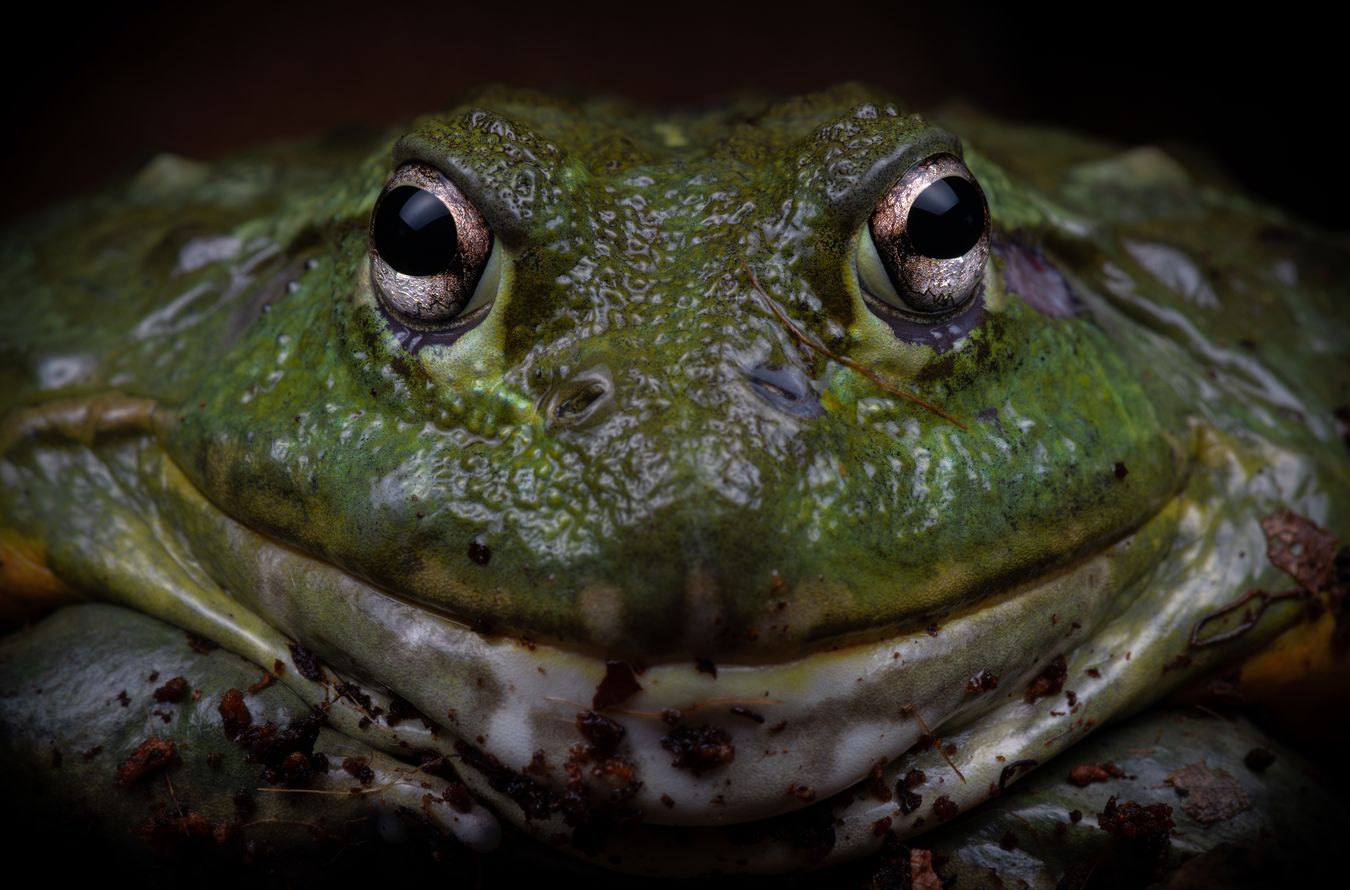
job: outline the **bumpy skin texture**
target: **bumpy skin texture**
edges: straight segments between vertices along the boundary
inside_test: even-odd
[[[338,673],[407,699],[447,731],[519,771],[537,749],[565,762],[578,709],[607,710],[629,733],[617,756],[641,775],[618,788],[601,755],[583,797],[636,802],[648,821],[716,826],[796,810],[864,778],[877,760],[967,779],[951,793],[960,809],[979,803],[1008,760],[1047,758],[1099,724],[1255,647],[1304,615],[1294,599],[1274,605],[1232,643],[1186,652],[1194,624],[1245,591],[1292,586],[1267,559],[1259,520],[1284,507],[1337,534],[1350,526],[1349,470],[1334,411],[1350,402],[1345,247],[1187,173],[1167,156],[969,118],[939,128],[865,88],[849,86],[784,102],[673,116],[490,90],[377,145],[317,145],[263,152],[212,167],[161,157],[123,190],[56,209],[6,235],[0,260],[9,292],[0,304],[0,575],[12,609],[82,596],[111,599],[212,639],[267,668],[297,641],[331,665],[320,679],[292,669],[283,682],[374,749],[457,752],[442,730],[390,726],[331,685]],[[994,247],[977,302],[950,331],[889,326],[865,305],[858,278],[859,239],[878,200],[915,162],[961,153],[990,200]],[[502,278],[487,319],[460,338],[400,336],[370,288],[367,227],[373,201],[394,166],[410,159],[441,168],[493,228]],[[765,846],[735,858],[711,835],[702,859],[654,830],[610,865],[638,870],[785,869],[875,850],[881,837],[863,830],[794,859]],[[740,754],[704,771],[669,765],[667,707],[729,732]],[[545,839],[578,829],[564,803],[526,812],[485,773],[473,790],[503,816]],[[949,413],[946,421],[800,342],[772,310],[777,307],[813,340]],[[1064,654],[1075,701],[1023,701],[1025,683]],[[634,668],[642,693],[612,701],[596,693],[609,659]],[[842,824],[870,826],[894,804],[837,799]],[[990,666],[1004,677],[996,696],[968,693],[966,679]],[[932,729],[957,744],[957,760],[911,744]],[[934,815],[896,812],[895,834],[912,836]],[[749,702],[766,721],[735,721],[726,708]],[[558,408],[600,392],[581,415]]]

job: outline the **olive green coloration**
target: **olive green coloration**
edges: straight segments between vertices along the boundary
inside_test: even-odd
[[[955,114],[940,127],[864,87],[847,86],[787,101],[676,115],[492,89],[415,123],[402,138],[282,147],[211,165],[162,156],[118,190],[58,207],[6,233],[0,249],[0,546],[15,599],[107,598],[209,638],[268,669],[296,641],[378,696],[406,698],[429,716],[425,724],[393,726],[301,670],[281,678],[300,700],[330,708],[330,726],[385,754],[418,749],[453,758],[458,737],[519,771],[537,748],[565,761],[577,709],[610,710],[629,733],[618,755],[641,774],[619,794],[598,765],[587,794],[640,806],[647,822],[717,827],[793,811],[861,780],[879,758],[896,770],[927,725],[961,741],[962,809],[978,800],[993,761],[1023,744],[1048,757],[1097,725],[1265,642],[1304,614],[1296,602],[1277,603],[1246,633],[1165,674],[1200,619],[1248,590],[1292,586],[1267,559],[1259,520],[1284,507],[1337,534],[1350,530],[1350,465],[1334,412],[1350,402],[1350,257],[1342,244],[1188,171],[1164,154]],[[472,323],[450,332],[406,329],[388,310],[371,273],[371,211],[383,185],[402,163],[434,167],[482,214],[493,240]],[[962,159],[989,203],[988,256],[968,304],[938,322],[893,317],[868,290],[885,278],[867,221],[907,170],[944,154]],[[704,714],[749,700],[770,719],[735,728],[736,758],[695,770],[671,761],[662,710]],[[1065,731],[1021,689],[1061,653],[1094,697]],[[527,813],[483,772],[463,778],[488,808],[542,837],[556,837],[570,812]],[[655,828],[622,868],[690,873],[731,866],[682,854]],[[612,660],[633,666],[641,691],[610,700],[595,690]],[[962,691],[977,667],[1004,672],[997,703]],[[792,767],[757,758],[780,714]],[[799,866],[766,848],[739,868],[769,872]],[[839,840],[830,856],[858,856],[880,840]]]

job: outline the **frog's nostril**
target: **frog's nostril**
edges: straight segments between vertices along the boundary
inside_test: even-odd
[[[800,369],[793,367],[760,366],[746,371],[746,379],[752,391],[769,405],[787,414],[798,417],[821,417],[825,412],[812,389],[805,375]]]
[[[558,426],[577,426],[600,416],[602,408],[609,402],[614,388],[612,378],[606,366],[599,366],[578,373],[554,387],[546,396],[543,403],[543,410],[550,424]]]

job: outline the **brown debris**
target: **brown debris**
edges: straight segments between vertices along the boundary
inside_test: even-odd
[[[643,689],[637,681],[632,666],[623,661],[606,661],[606,675],[597,686],[592,703],[593,710],[599,711],[624,702]]]
[[[660,740],[662,747],[675,755],[672,766],[681,769],[688,769],[697,776],[708,770],[733,762],[735,755],[735,749],[730,735],[723,729],[708,724],[697,728],[684,726],[678,727]]]
[[[219,647],[215,642],[192,633],[188,631],[187,635],[187,645],[194,651],[202,655],[207,655]]]
[[[717,668],[713,660],[707,657],[696,657],[695,662],[696,670],[700,673],[708,674],[715,679],[717,678]]]
[[[225,733],[230,739],[234,740],[252,724],[252,717],[239,690],[231,688],[224,694],[218,707],[218,711],[222,719]]]
[[[576,718],[577,729],[590,744],[589,755],[597,759],[604,759],[614,754],[626,733],[626,729],[618,723],[593,711],[579,712]]]
[[[1166,777],[1165,781],[1173,786],[1181,800],[1181,808],[1188,816],[1205,825],[1227,820],[1241,812],[1249,809],[1251,804],[1242,787],[1232,776],[1222,770],[1212,773],[1204,762],[1194,762],[1175,770]]]
[[[230,727],[239,725],[237,721],[226,726],[226,734],[237,744],[247,750],[246,762],[263,764],[262,779],[272,785],[285,784],[291,787],[302,785],[314,772],[325,772],[329,769],[326,755],[312,751],[325,718],[322,712],[317,711],[302,718],[294,720],[282,728],[270,721],[259,726],[247,725],[236,734],[230,735]],[[238,690],[230,690],[225,696],[233,701],[230,693]],[[242,706],[242,695],[238,701]]]
[[[1336,537],[1309,520],[1284,507],[1261,520],[1261,528],[1267,540],[1267,555],[1271,563],[1289,575],[1308,593],[1315,594],[1327,587],[1331,582],[1336,552]]]
[[[152,737],[145,740],[129,755],[118,766],[115,777],[115,783],[120,787],[126,789],[131,788],[146,775],[172,763],[177,756],[173,741]]]
[[[183,676],[175,676],[153,692],[153,699],[157,702],[179,703],[188,695],[189,685]]]
[[[131,834],[156,849],[162,849],[172,844],[195,840],[199,841],[206,840],[219,844],[227,843],[233,834],[234,826],[228,822],[212,822],[193,809],[183,813],[170,814],[160,807],[142,823],[131,829]]]
[[[1100,782],[1105,782],[1115,778],[1122,778],[1125,774],[1123,770],[1113,762],[1108,762],[1093,764],[1081,764],[1072,768],[1069,775],[1069,782],[1079,787],[1085,787],[1090,784]]]
[[[947,821],[958,815],[960,811],[958,805],[954,802],[946,795],[942,795],[937,798],[933,805],[933,811],[939,820],[943,821]]]
[[[787,791],[788,796],[794,797],[803,802],[811,802],[815,800],[817,795],[815,790],[811,786],[792,784]]]
[[[1142,806],[1130,800],[1118,805],[1113,795],[1098,818],[1099,827],[1111,834],[1130,840],[1167,840],[1174,825],[1171,816],[1171,807],[1161,803]]]
[[[1031,703],[1044,696],[1059,694],[1062,690],[1067,677],[1067,658],[1061,654],[1056,656],[1036,678],[1031,681],[1025,692],[1024,698],[1027,703]]]
[[[268,688],[274,684],[275,678],[271,672],[264,670],[262,677],[256,682],[250,686],[248,690],[249,694],[254,695]]]
[[[292,662],[301,676],[314,682],[326,682],[326,676],[323,672],[314,653],[297,643],[290,643],[289,650],[292,658]]]
[[[966,692],[971,695],[996,689],[999,683],[999,678],[987,669],[982,669],[968,679],[966,683]]]
[[[363,785],[369,785],[374,779],[374,773],[370,766],[367,757],[348,757],[343,759],[342,766],[343,770],[355,778]],[[301,752],[293,752],[291,756],[295,756]]]

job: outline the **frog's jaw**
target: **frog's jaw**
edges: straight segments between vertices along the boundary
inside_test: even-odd
[[[908,750],[923,734],[957,717],[1021,698],[1027,679],[1089,635],[1138,576],[1162,557],[1175,515],[1166,509],[1136,534],[1062,572],[997,597],[934,628],[866,644],[838,647],[780,663],[751,665],[679,663],[637,667],[519,639],[483,636],[460,624],[384,593],[332,566],[301,555],[239,525],[210,506],[168,461],[163,476],[178,521],[188,529],[205,569],[245,606],[334,665],[398,693],[498,765],[561,792],[570,772],[579,771],[601,800],[607,795],[643,812],[647,822],[702,826],[763,820],[840,792]],[[597,753],[578,717],[599,711],[625,731],[621,742]],[[972,688],[967,681],[983,672],[999,677],[998,691]],[[538,830],[513,804],[504,815]],[[704,750],[677,756],[681,738]]]

